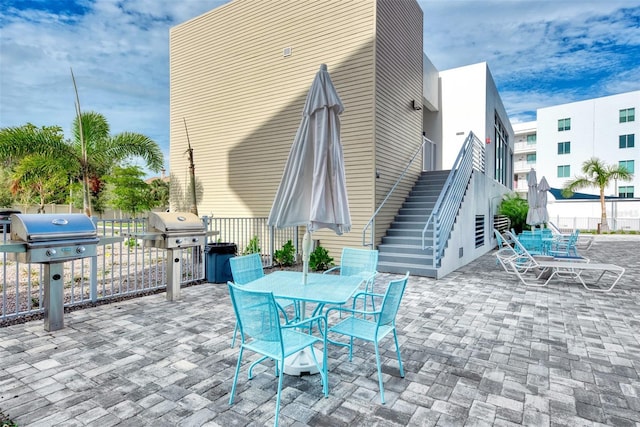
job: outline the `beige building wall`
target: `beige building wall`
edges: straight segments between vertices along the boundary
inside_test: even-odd
[[[268,1],[237,0],[173,28],[170,33],[171,98],[170,103],[170,164],[173,183],[186,194],[189,172],[185,119],[195,161],[195,171],[202,194],[198,204],[199,214],[220,217],[267,217],[300,119],[308,89],[321,63],[326,64],[345,108],[341,117],[343,146],[349,199],[353,225],[351,233],[338,237],[328,230],[313,234],[337,261],[343,246],[360,246],[362,237],[361,231],[392,182],[419,139],[421,114],[411,110],[410,99],[421,99],[421,68],[416,69],[413,56],[422,64],[422,13],[414,0],[398,2],[388,0]],[[414,85],[410,73],[416,73],[417,89],[403,89],[404,84]],[[285,48],[291,48],[291,56],[282,55]],[[391,130],[410,125],[410,131]],[[397,210],[398,204],[388,206],[389,212]],[[380,170],[381,178],[375,179],[376,167]],[[384,232],[378,221],[378,235]]]
[[[376,244],[380,242],[402,203],[422,170],[422,154],[420,149],[422,142],[422,112],[413,108],[413,100],[422,106],[423,82],[423,12],[415,1],[378,0],[377,5],[376,38],[376,110],[375,121],[376,143],[376,167],[379,177],[376,181],[375,208],[380,205],[409,163],[410,159],[419,151],[406,175],[376,218]]]

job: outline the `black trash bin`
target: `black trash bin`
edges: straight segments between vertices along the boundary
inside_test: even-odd
[[[225,283],[233,280],[229,259],[237,255],[237,245],[233,243],[212,243],[205,246],[205,267],[206,273],[205,277],[207,282],[216,283]]]

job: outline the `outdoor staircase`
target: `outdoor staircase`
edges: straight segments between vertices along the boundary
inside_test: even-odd
[[[379,252],[378,271],[382,272],[403,274],[410,270],[412,275],[431,277],[437,277],[437,269],[433,267],[432,246],[431,230],[428,229],[425,242],[427,249],[422,250],[422,231],[440,194],[450,172],[449,170],[423,172],[415,184],[391,225],[378,248]]]

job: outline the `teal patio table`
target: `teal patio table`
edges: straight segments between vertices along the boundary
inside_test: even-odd
[[[305,318],[305,305],[308,301],[312,303],[337,305],[344,304],[354,295],[364,280],[357,276],[344,276],[329,274],[310,273],[307,277],[307,285],[302,284],[303,272],[277,271],[247,283],[242,287],[250,290],[272,292],[275,298],[293,299],[301,302],[301,317]],[[291,375],[299,375],[303,373],[313,374],[318,372],[310,354],[304,350],[286,359],[284,373]],[[324,362],[324,355],[319,354],[319,359],[321,367]],[[319,351],[315,349],[317,356]]]

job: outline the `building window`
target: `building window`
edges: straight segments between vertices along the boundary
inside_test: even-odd
[[[619,148],[630,148],[634,147],[634,134],[629,134],[627,135],[620,135],[619,138]]]
[[[570,177],[570,165],[562,165],[557,167],[557,174],[558,178],[566,178]]]
[[[634,172],[634,160],[626,160],[624,161],[619,161],[619,166],[620,168],[624,168],[629,172],[633,174]]]
[[[513,154],[512,150],[509,146],[509,137],[508,132],[499,117],[497,111],[494,114],[494,141],[495,139],[494,154],[495,164],[494,179],[498,182],[506,186],[513,185]]]
[[[633,198],[634,196],[634,186],[620,186],[618,189],[618,196],[624,198]]]
[[[570,154],[570,142],[566,141],[568,142],[562,142],[558,143],[558,153],[559,155],[564,154]]]
[[[631,122],[635,121],[635,108],[630,108],[626,109],[622,109],[618,112],[620,113],[619,117],[619,121],[620,123]]]
[[[529,145],[533,145],[537,143],[537,134],[530,134],[532,135],[527,135],[527,144]]]
[[[528,164],[536,163],[536,153],[526,154],[526,160]]]
[[[562,119],[558,120],[558,131],[566,131],[571,129],[571,119],[569,118],[564,118],[566,119]]]

